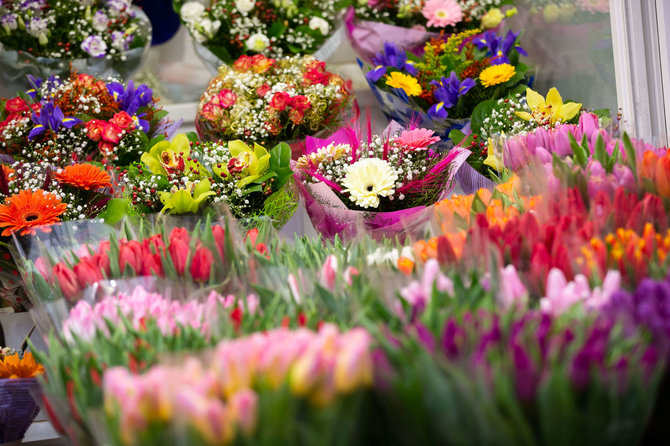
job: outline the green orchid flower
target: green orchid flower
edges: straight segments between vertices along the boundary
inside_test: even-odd
[[[253,149],[240,140],[228,142],[228,147],[232,157],[227,166],[222,165],[221,167],[213,166],[213,172],[225,179],[231,178],[237,180],[237,187],[242,188],[259,178],[267,172],[271,156],[265,148],[255,143]]]
[[[141,157],[141,161],[147,166],[152,173],[168,176],[168,169],[172,172],[176,171],[183,172],[190,177],[198,178],[202,178],[206,177],[206,171],[197,160],[188,160],[191,151],[189,140],[185,134],[179,134],[171,141],[162,141],[154,145],[149,152],[145,152]]]
[[[209,180],[205,179],[196,184],[192,182],[187,183],[186,188],[179,188],[174,187],[170,192],[159,192],[160,199],[164,206],[161,212],[170,211],[175,214],[196,213],[201,205],[211,196],[216,194],[211,190],[211,184]]]

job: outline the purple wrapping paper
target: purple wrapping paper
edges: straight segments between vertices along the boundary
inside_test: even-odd
[[[351,45],[366,62],[371,63],[374,56],[383,49],[384,42],[389,41],[395,44],[400,48],[414,53],[418,55],[423,54],[423,46],[426,41],[433,37],[437,37],[438,34],[427,31],[424,27],[410,28],[401,27],[378,22],[356,20],[353,7],[350,7],[345,18],[345,24]]]
[[[39,411],[39,408],[34,400],[31,392],[38,387],[36,378],[27,378],[25,379],[0,379],[0,443],[6,443],[21,440],[24,436],[26,431]]]
[[[304,182],[301,173],[297,173],[295,177],[298,188],[304,200],[305,208],[315,229],[326,239],[332,239],[337,235],[346,240],[350,240],[367,234],[377,240],[386,237],[403,239],[419,234],[430,221],[433,213],[433,205],[416,207],[392,212],[378,212],[349,209],[332,189],[326,183],[312,183]],[[344,128],[337,131],[328,140],[308,137],[306,143],[306,153],[310,154],[331,143],[357,144],[358,138],[356,132],[349,128]],[[440,195],[440,199],[445,198],[452,192],[455,176],[471,152],[461,147],[452,149],[448,154],[451,166],[448,178]],[[383,134],[388,137],[403,129],[397,122],[391,122]]]

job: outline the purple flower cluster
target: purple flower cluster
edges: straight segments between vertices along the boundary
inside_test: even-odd
[[[513,33],[510,29],[505,36],[498,37],[494,30],[490,30],[479,36],[473,39],[473,43],[481,50],[487,49],[492,61],[492,65],[505,64],[510,64],[509,55],[510,51],[514,49],[520,54],[525,56],[529,55],[522,47],[515,45],[520,32]]]
[[[438,102],[431,107],[428,111],[428,115],[435,119],[445,119],[448,115],[447,109],[451,108],[457,105],[459,98],[467,93],[470,89],[474,87],[476,83],[472,78],[466,78],[462,82],[453,70],[448,78],[441,77],[440,82],[434,81],[430,83],[438,88],[434,91],[434,96]]]
[[[392,67],[401,70],[403,70],[412,75],[416,75],[417,71],[412,62],[407,60],[407,56],[406,53],[391,42],[388,41],[384,43],[384,51],[377,53],[373,60],[375,68],[366,74],[367,79],[372,82],[376,82],[387,73],[387,68]]]

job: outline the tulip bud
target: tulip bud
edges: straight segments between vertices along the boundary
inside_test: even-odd
[[[212,232],[215,242],[219,255],[219,260],[223,261],[226,258],[224,257],[225,251],[225,232],[224,228],[218,225],[212,226]]]
[[[140,274],[143,257],[143,252],[142,245],[137,241],[132,240],[120,246],[119,251],[119,267],[122,273],[125,271],[127,267],[130,267],[135,274]]]
[[[320,275],[320,281],[322,286],[330,291],[334,291],[338,268],[338,263],[337,258],[333,255],[329,255],[326,259],[322,267]]]
[[[89,260],[84,260],[74,266],[74,272],[77,278],[80,287],[83,289],[102,280],[103,278],[100,268],[91,261]]]
[[[335,366],[335,386],[338,392],[348,393],[361,386],[370,386],[373,382],[372,360],[370,352],[370,338],[368,333],[363,329],[354,329],[347,333],[344,337],[342,350],[337,355]]]
[[[53,268],[52,273],[62,292],[67,299],[70,300],[74,299],[80,291],[80,288],[78,282],[77,277],[73,271],[61,263],[57,263]]]
[[[169,249],[170,256],[172,260],[177,273],[180,276],[184,274],[189,253],[189,245],[181,238],[171,238]]]
[[[258,397],[252,390],[244,389],[234,394],[229,403],[233,418],[241,428],[245,435],[250,436],[254,431],[256,427],[257,421]]]
[[[198,282],[206,282],[210,280],[212,265],[214,261],[214,257],[210,250],[204,247],[199,247],[196,251],[191,263],[190,270],[193,279]]]

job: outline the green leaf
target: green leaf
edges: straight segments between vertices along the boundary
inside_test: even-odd
[[[604,141],[601,134],[599,135],[595,145],[594,152],[594,158],[605,168],[607,168],[609,157],[606,151]]]
[[[631,169],[637,181],[636,153],[635,149],[630,138],[625,131],[622,139],[623,139],[624,148],[626,155],[626,160],[628,165]]]
[[[164,118],[168,115],[168,111],[164,110],[159,110],[154,113],[154,119],[156,120],[160,120]]]
[[[234,62],[234,59],[225,47],[221,46],[211,45],[206,47],[217,57],[223,62],[230,65]]]
[[[129,206],[129,200],[124,198],[113,198],[108,201],[106,206],[104,210],[99,214],[98,213],[98,218],[103,218],[106,224],[113,225],[120,221],[127,214]]]
[[[584,152],[583,147],[578,144],[575,138],[572,134],[569,134],[569,139],[575,161],[580,165],[585,166],[588,160],[588,154]]]
[[[476,106],[472,113],[471,118],[471,128],[473,134],[479,134],[482,127],[485,119],[490,116],[492,111],[496,104],[496,100],[492,99],[480,103]]]
[[[275,22],[269,27],[268,32],[268,37],[275,37],[277,38],[283,34],[286,29],[286,27],[284,24],[283,20],[281,21],[277,21]]]

